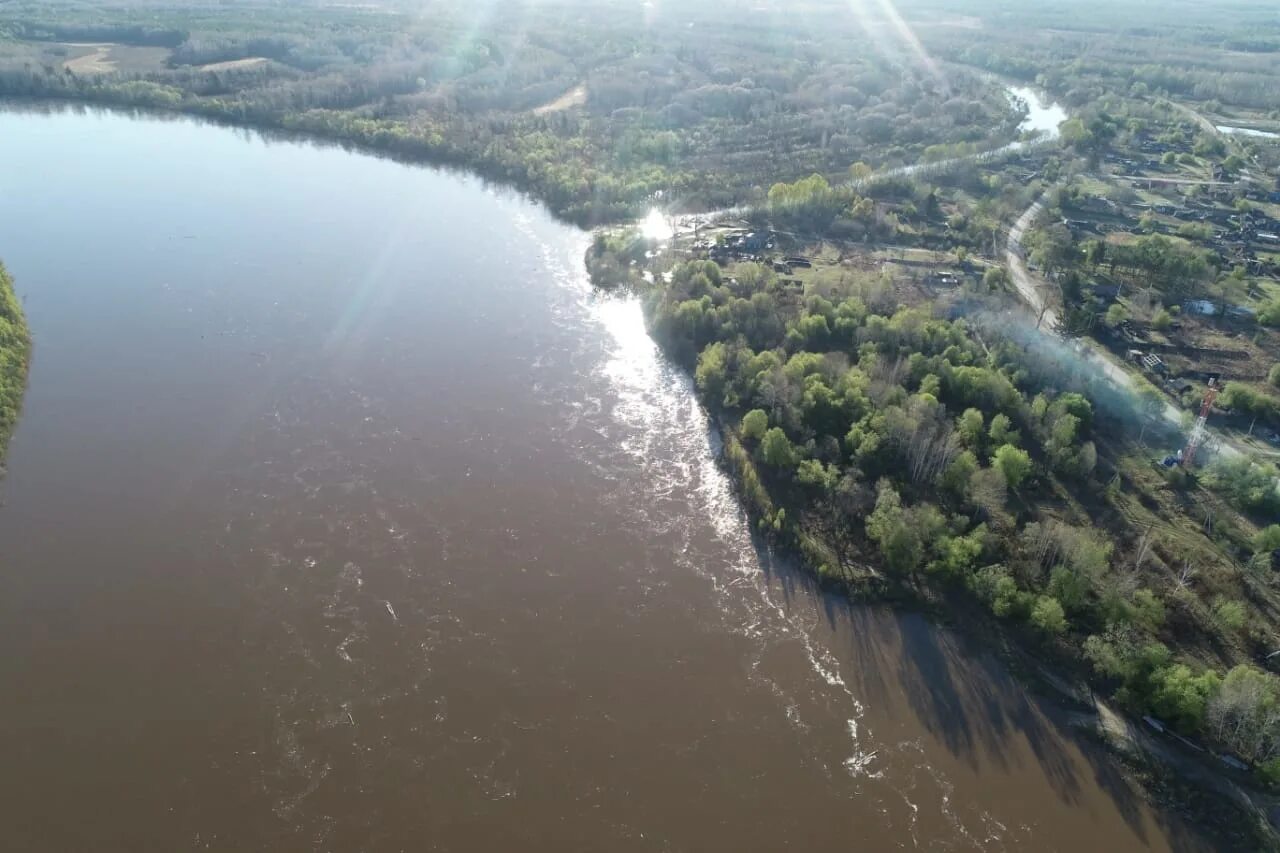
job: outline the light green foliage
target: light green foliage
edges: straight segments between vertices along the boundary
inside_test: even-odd
[[[1009,444],[1005,444],[997,449],[992,458],[993,467],[997,468],[1002,474],[1008,487],[1016,489],[1020,486],[1031,472],[1032,465],[1029,453]]]
[[[969,489],[972,478],[979,469],[979,464],[973,452],[966,450],[958,454],[955,458],[939,477],[938,485],[941,490],[956,503],[962,503],[968,499]]]
[[[1258,320],[1261,325],[1271,327],[1280,327],[1280,298],[1275,298],[1266,304],[1258,313]]]
[[[985,548],[988,532],[985,524],[977,527],[966,536],[943,536],[934,549],[938,557],[927,566],[930,572],[953,578],[965,578],[972,572]]]
[[[1065,565],[1059,565],[1052,570],[1048,587],[1048,592],[1061,604],[1063,609],[1073,614],[1082,611],[1085,607],[1090,586],[1089,582],[1085,575]]]
[[[972,576],[971,587],[980,599],[984,600],[995,615],[1001,618],[1017,617],[1023,608],[1023,602],[1016,582],[1004,566],[996,565],[981,569]]]
[[[1214,622],[1224,631],[1236,632],[1243,628],[1246,618],[1246,611],[1242,602],[1220,597],[1215,600],[1212,612]]]
[[[726,436],[725,457],[729,468],[736,476],[749,507],[758,518],[763,519],[771,518],[775,511],[773,503],[758,474],[754,461],[749,453],[732,434]]]
[[[12,281],[4,267],[0,263],[0,463],[4,458],[7,442],[16,424],[25,386],[31,343],[21,305],[13,289]]]
[[[1196,731],[1204,720],[1208,699],[1218,687],[1220,677],[1209,669],[1196,676],[1187,665],[1177,664],[1158,671],[1153,678],[1154,691],[1151,704],[1159,714],[1183,731]]]
[[[1108,309],[1105,316],[1105,321],[1107,325],[1114,328],[1129,319],[1129,314],[1127,309],[1119,303],[1113,303]]]
[[[1162,308],[1155,313],[1152,322],[1153,328],[1162,331],[1168,330],[1172,324],[1172,315],[1166,310]]]
[[[1085,639],[1082,648],[1084,658],[1091,664],[1095,672],[1108,678],[1117,679],[1122,677],[1126,671],[1127,662],[1122,652],[1113,641],[1102,636],[1096,635],[1091,635]]]
[[[767,431],[764,435],[761,442],[761,456],[765,463],[778,469],[789,469],[795,466],[796,460],[794,447],[782,429],[775,427]]]
[[[1040,596],[1036,601],[1032,609],[1029,619],[1030,623],[1038,630],[1047,635],[1056,636],[1064,633],[1067,627],[1067,623],[1062,605],[1054,598],[1050,596]]]
[[[966,448],[975,452],[981,451],[983,445],[984,433],[986,429],[985,420],[981,411],[975,408],[968,408],[957,419],[956,429],[960,439]],[[996,417],[1006,417],[1001,414]]]
[[[1272,524],[1259,532],[1255,538],[1253,543],[1255,552],[1266,553],[1280,549],[1280,524]]]
[[[755,409],[744,415],[741,426],[741,433],[744,439],[759,441],[768,429],[769,423],[767,413],[760,409]]]
[[[719,400],[723,398],[727,373],[727,361],[728,351],[726,346],[722,343],[716,343],[707,347],[699,357],[695,373],[695,378],[699,389],[708,395],[712,400]]]
[[[1264,393],[1259,392],[1250,386],[1237,382],[1228,382],[1220,398],[1220,402],[1224,406],[1253,417],[1280,419],[1280,398]]]
[[[799,483],[821,492],[826,492],[833,488],[838,479],[838,472],[833,468],[827,466],[815,459],[807,459],[800,462],[797,468],[796,478]]]
[[[1280,363],[1273,365],[1268,374],[1268,380],[1271,385],[1280,389]]]
[[[896,574],[906,574],[914,572],[920,565],[924,555],[924,540],[943,522],[936,511],[922,513],[905,510],[902,506],[900,495],[887,480],[880,480],[875,510],[867,517],[865,528],[868,538],[878,543],[887,569]]]
[[[1243,456],[1220,459],[1211,465],[1205,477],[1205,482],[1213,489],[1223,494],[1236,506],[1251,511],[1270,513],[1272,518],[1280,516],[1280,486],[1277,482],[1276,475],[1259,464]]]
[[[996,446],[1007,444],[1019,445],[1020,437],[1019,432],[1013,429],[1011,419],[1006,415],[1002,413],[993,416],[988,434],[992,443]]]
[[[1146,589],[1139,589],[1134,593],[1130,608],[1131,617],[1136,624],[1151,632],[1159,631],[1163,627],[1166,617],[1166,610],[1162,601],[1152,592]]]
[[[1009,273],[1002,267],[990,267],[984,274],[983,279],[983,283],[987,290],[992,291],[997,291],[1006,289],[1009,284]]]

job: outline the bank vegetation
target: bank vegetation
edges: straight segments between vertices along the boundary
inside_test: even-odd
[[[16,425],[26,382],[31,349],[31,341],[22,306],[15,292],[12,279],[5,268],[0,263],[0,466],[4,459],[8,441]]]

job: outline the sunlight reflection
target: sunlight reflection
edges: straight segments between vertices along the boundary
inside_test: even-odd
[[[670,240],[674,235],[674,229],[668,218],[659,209],[651,209],[648,214],[639,224],[641,235],[647,239],[661,241]]]

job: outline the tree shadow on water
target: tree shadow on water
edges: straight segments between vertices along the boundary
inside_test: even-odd
[[[760,563],[774,588],[782,591],[788,611],[811,602],[843,648],[834,648],[849,686],[861,700],[892,707],[898,693],[921,725],[954,756],[976,772],[1013,773],[1033,758],[1059,800],[1069,808],[1087,809],[1092,787],[1104,794],[1143,847],[1165,842],[1177,853],[1218,849],[1202,833],[1171,812],[1150,804],[1109,752],[1069,724],[1069,711],[1051,700],[1033,695],[976,639],[937,625],[919,613],[894,611],[886,607],[851,603],[845,595],[827,590],[787,560],[758,544]]]

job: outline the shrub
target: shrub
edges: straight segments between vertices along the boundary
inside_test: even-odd
[[[1239,631],[1244,625],[1246,617],[1246,612],[1242,602],[1220,597],[1215,600],[1212,612],[1214,623],[1225,631]]]

